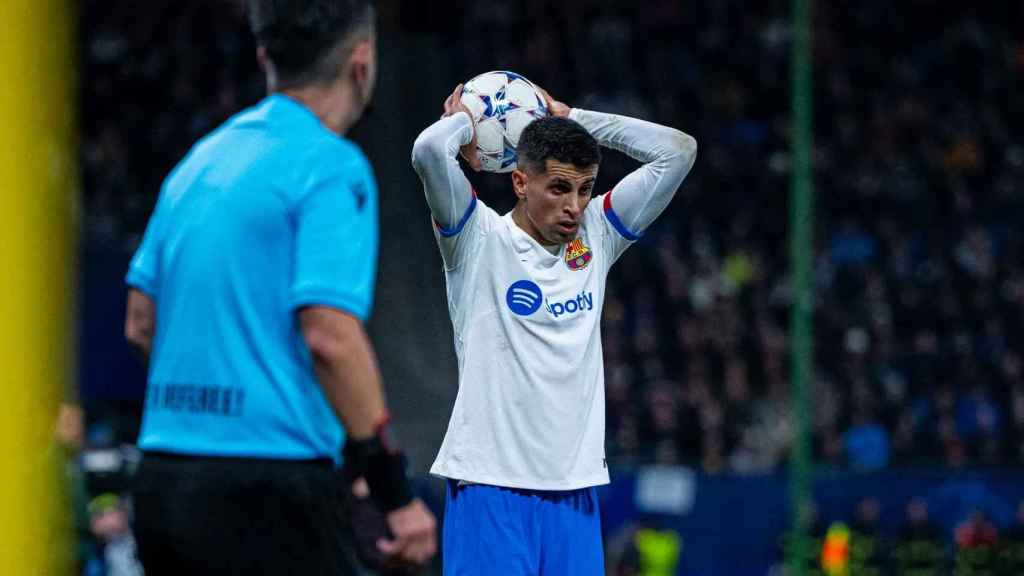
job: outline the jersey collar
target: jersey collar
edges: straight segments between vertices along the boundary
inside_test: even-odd
[[[560,246],[558,251],[554,255],[546,248],[518,226],[512,218],[512,212],[510,211],[503,216],[503,219],[510,230],[510,234],[513,247],[517,254],[521,255],[532,254],[534,259],[547,268],[560,262],[565,249],[564,245]]]
[[[275,92],[266,97],[264,103],[268,118],[279,121],[292,127],[299,127],[305,130],[311,130],[322,131],[336,137],[338,136],[330,131],[310,109],[298,101],[280,92]]]

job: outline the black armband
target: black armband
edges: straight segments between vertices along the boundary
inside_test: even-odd
[[[365,479],[369,487],[371,498],[382,511],[389,512],[406,505],[412,501],[413,497],[406,473],[406,458],[389,440],[387,418],[377,427],[377,433],[371,438],[360,440],[347,439],[343,451],[345,474],[350,481],[360,477]]]

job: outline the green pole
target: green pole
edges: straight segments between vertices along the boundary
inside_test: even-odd
[[[813,216],[811,151],[812,123],[811,54],[810,29],[812,0],[793,0],[791,70],[791,153],[792,161],[790,211],[790,250],[793,298],[790,321],[792,409],[794,424],[790,466],[790,499],[794,540],[789,551],[790,574],[804,576],[809,549],[808,520],[811,466],[809,423],[809,380],[812,370],[812,316],[813,298],[810,278],[812,253],[812,222]]]

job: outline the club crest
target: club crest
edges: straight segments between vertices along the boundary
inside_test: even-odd
[[[592,253],[589,247],[584,244],[581,238],[576,238],[566,246],[565,258],[565,262],[569,269],[574,271],[584,269],[589,264],[592,259]]]

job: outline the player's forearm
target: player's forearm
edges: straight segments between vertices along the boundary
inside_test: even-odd
[[[472,121],[466,113],[458,113],[441,119],[420,133],[414,144],[412,154],[412,164],[423,183],[427,201],[434,219],[444,228],[450,228],[456,225],[465,213],[472,199],[472,189],[461,169],[457,157],[460,147],[471,142],[473,135]]]
[[[694,163],[697,145],[694,138],[678,130],[641,120],[618,115],[573,109],[570,117],[581,123],[602,145],[622,152],[645,164],[622,180],[615,188],[611,201],[613,210],[625,226],[634,233],[639,233],[653,222],[669,204]]]
[[[318,326],[314,321],[304,321],[304,334],[313,358],[316,376],[332,408],[344,426],[348,437],[356,439],[369,438],[375,434],[377,426],[384,417],[386,412],[379,370],[372,346],[360,322],[352,317],[338,313],[343,319],[331,318],[330,325]]]
[[[643,163],[652,163],[674,167],[685,173],[694,162],[696,151],[696,142],[692,137],[677,129],[634,118],[573,108],[570,114],[570,118],[580,123],[596,138],[601,145],[620,151]]]

